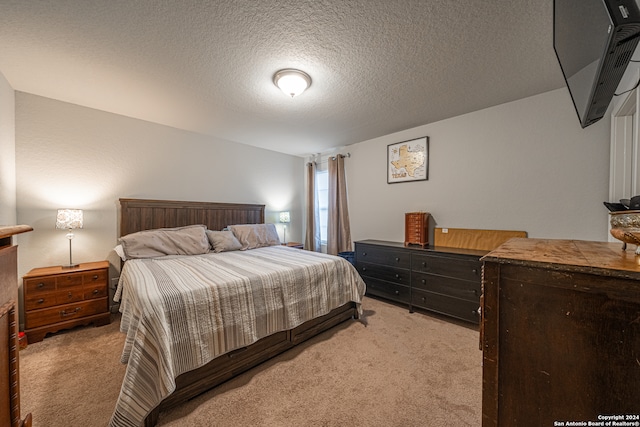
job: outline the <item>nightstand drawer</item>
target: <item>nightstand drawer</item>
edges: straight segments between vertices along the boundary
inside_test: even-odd
[[[42,278],[26,279],[24,282],[24,288],[26,292],[31,293],[45,293],[55,291],[56,287],[56,281],[55,277],[44,277]]]
[[[59,322],[62,322],[92,315],[105,312],[108,308],[107,298],[81,302],[73,304],[68,304],[51,308],[36,310],[26,313],[25,317],[26,323],[26,328],[35,328]]]
[[[84,287],[84,299],[86,300],[105,297],[108,296],[108,288],[106,282],[103,284],[94,284],[88,285]]]
[[[84,290],[82,286],[74,286],[72,287],[64,287],[59,290],[56,295],[56,300],[58,305],[71,303],[83,300],[84,294]]]
[[[106,270],[102,270],[104,271],[100,271],[89,273],[83,274],[83,278],[82,283],[86,285],[91,283],[96,284],[105,284],[106,286],[107,280],[107,276],[108,274]]]
[[[37,292],[33,292],[33,293],[25,295],[24,302],[25,306],[25,310],[30,310],[46,308],[52,306],[57,305],[57,294],[53,293]]]
[[[58,289],[65,287],[74,286],[81,286],[83,281],[83,275],[79,273],[75,274],[61,275],[56,278],[56,284]]]

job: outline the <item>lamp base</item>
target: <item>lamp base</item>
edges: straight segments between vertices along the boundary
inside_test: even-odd
[[[62,265],[61,268],[65,269],[69,269],[78,267],[80,265],[78,264],[65,264],[67,265]]]

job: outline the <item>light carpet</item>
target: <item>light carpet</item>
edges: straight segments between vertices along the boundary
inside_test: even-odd
[[[348,321],[308,341],[176,408],[160,414],[158,426],[274,426],[481,426],[482,355],[478,348],[478,332],[476,327],[420,312],[411,313],[404,307],[365,297],[363,302],[364,316],[360,321]],[[106,426],[114,408],[126,367],[119,362],[125,335],[119,332],[119,316],[114,315],[112,324],[101,327],[80,327],[51,336],[20,351],[21,413],[33,413],[33,427],[82,426]]]

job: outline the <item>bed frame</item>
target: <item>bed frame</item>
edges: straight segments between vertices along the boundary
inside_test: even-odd
[[[148,415],[145,421],[145,427],[151,427],[156,425],[161,411],[174,407],[238,375],[320,333],[348,319],[359,317],[355,303],[349,303],[335,309],[326,315],[309,321],[293,329],[272,334],[248,346],[220,356],[200,368],[183,374],[176,378],[176,390]],[[175,227],[202,223],[212,230],[219,230],[231,224],[245,224],[264,223],[265,205],[220,203],[132,199],[120,199],[120,236],[143,230],[167,227]]]

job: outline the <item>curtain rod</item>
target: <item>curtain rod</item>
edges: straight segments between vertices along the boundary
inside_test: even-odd
[[[345,154],[339,154],[336,156],[328,156],[325,160],[319,161],[313,160],[310,162],[308,163],[321,164],[327,163],[327,162],[330,157],[333,160],[335,160],[337,156],[340,156],[350,158],[351,156],[350,152],[349,152]]]

